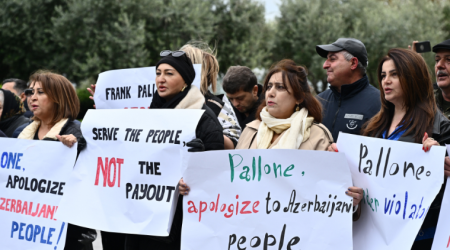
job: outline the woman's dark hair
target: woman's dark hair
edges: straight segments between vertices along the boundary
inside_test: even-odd
[[[281,72],[282,74],[283,84],[286,86],[290,85],[293,93],[287,92],[293,95],[300,103],[300,109],[305,107],[308,111],[308,116],[312,116],[316,122],[322,122],[322,110],[321,105],[317,99],[312,95],[310,88],[307,81],[307,71],[305,67],[296,65],[295,62],[289,59],[284,59],[275,64],[271,67],[269,72],[265,78],[263,87],[262,96],[265,97],[265,93],[267,89],[268,83],[271,77],[275,74]],[[261,120],[260,113],[266,105],[265,100],[262,100],[260,105],[256,113],[256,118]]]
[[[381,81],[382,66],[386,61],[393,60],[403,93],[403,104],[406,109],[406,113],[399,125],[403,125],[399,131],[405,131],[404,135],[414,134],[415,143],[421,143],[425,132],[431,135],[435,115],[437,110],[433,90],[431,75],[424,59],[418,54],[409,50],[399,48],[389,49],[388,54],[381,59],[377,69],[378,83],[380,87],[381,109],[375,116],[366,123],[363,129],[363,135],[382,138],[383,131],[388,131],[392,122],[395,109],[395,105],[386,100]]]
[[[74,87],[70,81],[62,75],[48,71],[44,70],[39,70],[30,76],[30,87],[36,82],[40,82],[44,92],[53,103],[54,101],[54,111],[52,120],[52,124],[55,124],[64,118],[68,118],[72,120],[76,119],[80,109],[80,103]],[[37,121],[41,121],[35,116],[33,119]]]

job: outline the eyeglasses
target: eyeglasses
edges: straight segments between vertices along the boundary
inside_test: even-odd
[[[172,57],[180,57],[186,54],[185,53],[184,51],[176,51],[164,50],[160,52],[160,56],[163,57],[167,56],[172,55]]]

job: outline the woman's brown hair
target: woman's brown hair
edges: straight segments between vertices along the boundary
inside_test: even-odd
[[[30,76],[30,86],[35,82],[40,82],[44,92],[48,97],[54,104],[54,108],[53,117],[51,122],[53,125],[60,121],[60,120],[64,118],[68,118],[72,120],[76,119],[80,109],[80,103],[74,87],[70,81],[62,75],[54,73],[49,71],[39,70]],[[35,117],[33,119],[40,122],[39,118]]]
[[[300,103],[300,109],[305,107],[308,111],[308,116],[312,116],[316,122],[322,122],[322,110],[321,106],[319,102],[312,94],[309,86],[307,80],[307,71],[305,67],[296,65],[295,62],[289,59],[284,59],[275,64],[271,67],[269,72],[266,76],[264,81],[263,90],[261,95],[265,97],[266,90],[270,79],[274,74],[281,72],[282,74],[283,83],[285,86],[290,85],[293,93],[287,92],[293,95]],[[256,113],[256,118],[261,120],[260,113],[266,105],[265,100],[262,100],[260,105]]]
[[[406,113],[399,125],[403,126],[398,131],[405,131],[404,135],[414,134],[415,142],[421,143],[425,132],[431,134],[435,115],[437,111],[430,72],[423,58],[418,54],[409,50],[399,48],[389,49],[388,54],[381,59],[377,69],[378,83],[380,87],[381,109],[374,117],[367,122],[363,129],[363,135],[381,138],[384,131],[389,131],[390,126],[394,115],[395,107],[392,103],[386,100],[382,84],[382,67],[385,62],[389,60],[393,60],[403,93],[403,104],[406,109]]]

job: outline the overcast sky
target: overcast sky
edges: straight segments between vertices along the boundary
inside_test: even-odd
[[[266,12],[265,14],[267,22],[268,20],[272,20],[277,16],[279,16],[279,10],[278,5],[280,4],[280,0],[257,0],[265,4],[265,8]]]

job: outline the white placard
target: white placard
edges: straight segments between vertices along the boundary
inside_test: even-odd
[[[81,152],[66,188],[66,194],[62,200],[57,214],[58,218],[62,218],[71,223],[85,227],[106,231],[123,233],[167,236],[170,231],[171,223],[178,196],[176,188],[181,176],[181,163],[180,150],[187,150],[185,143],[195,138],[195,129],[204,110],[170,109],[152,109],[150,110],[89,110],[84,119],[81,128],[87,143],[87,148]]]
[[[66,237],[67,223],[56,219],[56,213],[60,201],[66,190],[66,184],[74,165],[77,152],[77,143],[71,149],[59,142],[32,140],[24,140],[8,138],[0,138],[0,248],[11,250],[31,249],[36,250],[60,250],[64,249]]]
[[[347,163],[343,154],[320,151],[273,149],[269,150],[233,150],[183,154],[183,178],[192,191],[183,199],[183,222],[181,250],[245,249],[352,249],[352,198],[344,193],[351,184],[351,176]]]
[[[145,67],[141,68],[135,68],[112,70],[100,73],[97,82],[94,97],[95,104],[97,109],[148,109],[151,103],[154,93],[157,91],[155,82],[156,76],[156,71],[155,67]],[[195,78],[192,84],[196,86],[200,89],[201,69],[201,64],[194,64],[194,68],[196,73]]]
[[[449,178],[447,178],[447,182],[442,201],[439,216],[438,222],[435,233],[433,241],[432,250],[446,250],[450,249],[450,195],[450,191]],[[450,152],[450,145],[447,145],[447,152]]]
[[[354,223],[354,249],[377,250],[382,249],[403,250],[410,249],[425,218],[431,204],[438,193],[443,181],[445,147],[433,146],[429,152],[424,152],[421,144],[403,142],[352,135],[340,132],[337,145],[339,152],[345,153],[351,170],[354,185],[364,189],[364,198],[361,202],[362,212],[360,219]]]

